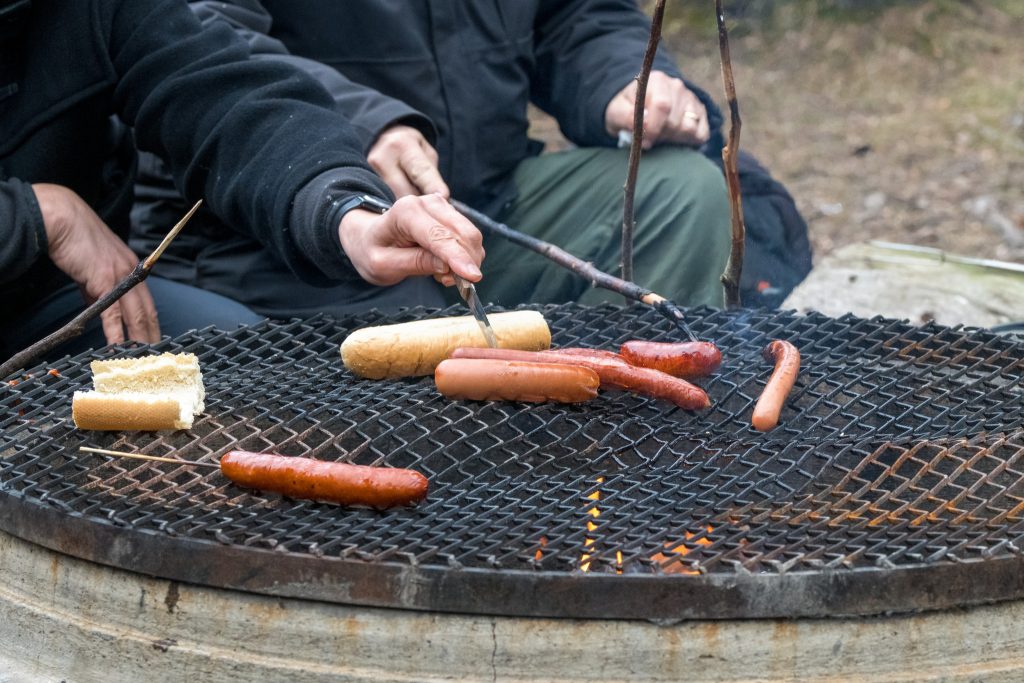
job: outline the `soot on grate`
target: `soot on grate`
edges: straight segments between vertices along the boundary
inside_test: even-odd
[[[660,618],[787,615],[915,609],[1022,595],[1019,548],[1023,531],[1022,345],[988,333],[931,326],[920,328],[882,319],[700,309],[689,313],[694,332],[723,349],[723,369],[703,382],[714,406],[694,414],[659,401],[609,391],[590,403],[570,406],[449,401],[437,393],[430,378],[382,381],[356,379],[341,365],[337,345],[353,328],[425,316],[421,309],[383,320],[379,316],[268,323],[231,332],[205,330],[159,344],[154,350],[193,351],[200,359],[208,392],[206,412],[190,431],[158,434],[77,432],[70,419],[70,394],[88,385],[91,358],[149,353],[150,349],[109,349],[56,364],[56,376],[42,366],[0,389],[0,528],[85,558],[178,579],[264,592],[378,605],[489,613]],[[429,498],[419,506],[380,512],[299,501],[237,488],[216,471],[79,454],[83,445],[210,461],[235,448],[419,470],[432,482]],[[628,339],[677,339],[673,326],[648,308],[542,306],[556,345],[613,348]],[[772,367],[759,354],[770,339],[789,339],[802,350],[803,368],[777,429],[763,435],[750,428],[750,413]]]

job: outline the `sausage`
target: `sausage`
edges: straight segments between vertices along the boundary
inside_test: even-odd
[[[800,351],[788,341],[774,340],[767,345],[763,353],[764,358],[775,363],[774,369],[753,411],[752,426],[759,431],[767,431],[776,427],[784,403],[796,381],[800,365]]]
[[[563,348],[549,349],[545,352],[556,354],[565,355],[584,356],[625,365],[629,364],[622,356],[614,352],[606,350],[578,347],[561,347]]]
[[[376,508],[384,508],[415,503],[426,497],[429,484],[427,478],[418,472],[404,469],[365,466],[345,463],[235,450],[227,453],[220,460],[221,471],[231,481],[241,486],[280,493],[293,498],[326,501],[348,505],[364,505]]]
[[[700,388],[686,381],[656,370],[632,366],[619,359],[609,359],[592,356],[576,355],[566,352],[542,351],[534,352],[499,349],[461,347],[452,352],[452,358],[467,358],[552,363],[586,367],[597,373],[602,388],[624,390],[658,399],[667,400],[684,409],[699,410],[711,406],[707,394]]]
[[[622,358],[632,365],[660,370],[674,376],[686,379],[690,379],[710,375],[721,366],[721,353],[715,345],[709,342],[683,342],[671,343],[635,340],[623,343],[620,350]]]
[[[439,391],[449,398],[476,400],[503,400],[533,402],[555,401],[565,403],[582,402],[596,397],[600,379],[592,369],[578,366],[528,361],[455,358],[442,361],[435,370],[435,382]],[[516,351],[512,353],[532,353]]]
[[[550,363],[588,367],[598,374],[602,387],[613,388],[617,387],[606,386],[602,373],[609,368],[633,368],[621,358],[611,352],[603,352],[615,357],[593,354],[584,355],[572,353],[567,349],[538,351],[524,351],[508,349],[500,349],[476,347],[460,347],[451,352],[450,359],[482,359],[516,361],[539,363]]]

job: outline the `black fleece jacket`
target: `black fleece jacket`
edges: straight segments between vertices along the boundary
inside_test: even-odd
[[[202,197],[223,222],[246,226],[304,280],[320,283],[352,275],[351,266],[343,256],[337,236],[338,206],[357,192],[390,198],[387,188],[366,165],[360,136],[335,112],[329,94],[306,74],[285,63],[249,60],[249,48],[225,23],[202,26],[184,3],[177,0],[0,0],[0,313],[16,316],[68,281],[48,260],[46,234],[30,183],[58,183],[75,191],[122,237],[127,235],[136,145],[167,159],[178,187],[190,201]],[[112,118],[113,114],[134,130],[134,135]]]
[[[438,151],[440,169],[454,196],[494,216],[514,194],[512,173],[521,161],[540,152],[542,145],[528,137],[527,105],[531,101],[555,117],[567,137],[578,146],[614,146],[617,142],[603,129],[606,105],[639,71],[649,34],[650,20],[638,9],[636,0],[305,0],[203,0],[189,3],[204,22],[225,21],[248,41],[254,53],[269,61],[287,61],[315,77],[330,91],[339,110],[353,123],[366,151],[385,128],[399,122],[419,128]],[[707,106],[711,128],[717,133],[723,117],[710,97],[691,83],[687,84]],[[662,47],[654,67],[681,78],[678,68]],[[151,240],[156,236],[149,226],[142,226]]]

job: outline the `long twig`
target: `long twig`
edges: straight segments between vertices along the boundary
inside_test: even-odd
[[[636,78],[637,86],[634,109],[632,136],[629,153],[627,178],[624,187],[623,219],[621,241],[621,272],[623,280],[631,281],[633,277],[633,249],[635,225],[634,214],[634,200],[644,132],[644,113],[647,87],[658,45],[660,41],[664,12],[665,0],[658,0],[653,13],[651,30],[640,72]]]
[[[203,203],[200,199],[192,208],[172,229],[157,248],[147,257],[139,262],[129,275],[119,282],[113,289],[86,308],[78,315],[59,329],[25,349],[17,353],[0,366],[0,378],[6,377],[17,370],[25,368],[37,358],[64,343],[82,334],[87,323],[98,316],[117,301],[132,288],[146,279],[151,269],[167,247]]]
[[[727,144],[723,147],[722,154],[731,208],[731,226],[732,241],[729,259],[721,278],[725,293],[727,308],[736,308],[740,306],[740,283],[744,251],[745,228],[741,198],[738,168],[738,163],[741,123],[730,55],[727,29],[721,0],[715,0],[721,62],[724,86],[730,112],[730,128]]]
[[[672,321],[691,340],[697,339],[683,319],[683,313],[674,303],[662,296],[636,284],[614,276],[598,269],[591,263],[587,262],[552,244],[521,232],[501,223],[457,200],[451,200],[452,205],[460,212],[476,224],[484,234],[495,235],[542,255],[590,282],[592,286],[603,288],[621,295],[629,299],[652,306]]]

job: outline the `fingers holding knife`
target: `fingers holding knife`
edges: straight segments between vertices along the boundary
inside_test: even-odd
[[[454,285],[453,273],[476,283],[482,278],[480,267],[484,257],[483,238],[478,229],[457,211],[440,194],[431,195],[401,197],[389,210],[382,214],[362,209],[349,210],[341,220],[339,231],[342,247],[361,277],[372,284],[384,286],[393,285],[413,275],[431,275],[447,286]]]

